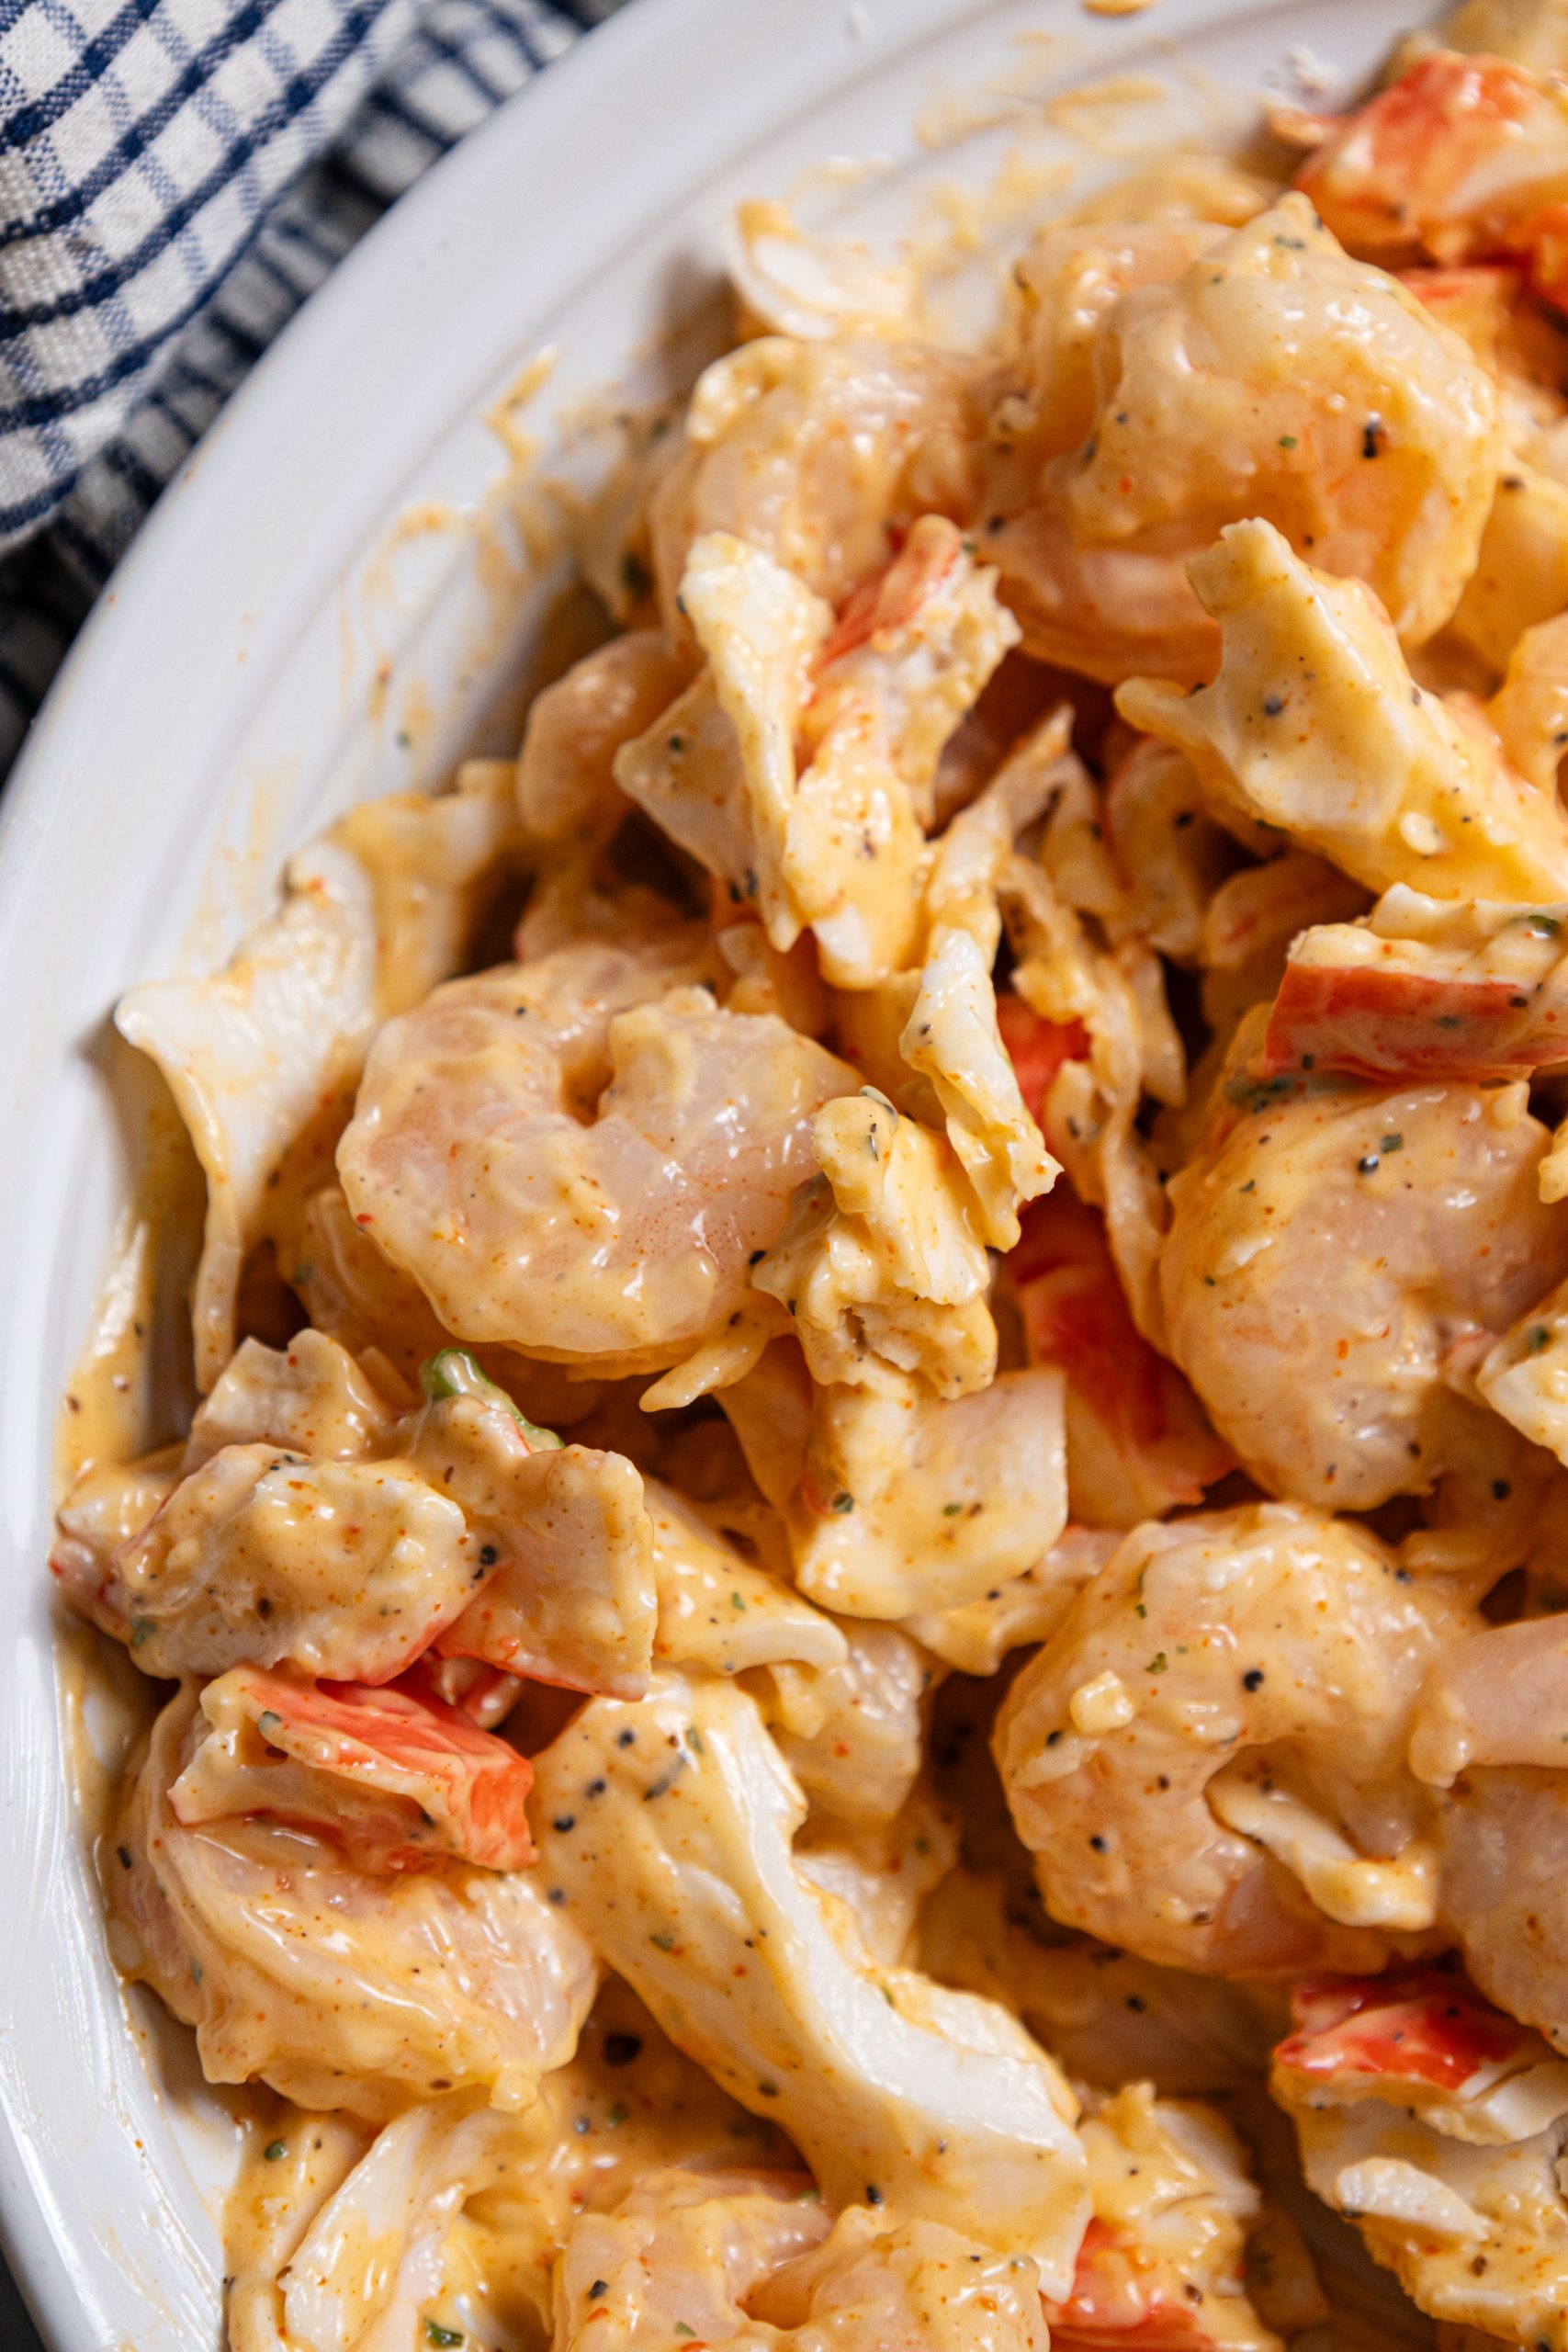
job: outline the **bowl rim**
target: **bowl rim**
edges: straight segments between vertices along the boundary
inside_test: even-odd
[[[266,660],[258,652],[249,681],[235,681],[231,662],[244,658],[243,589],[250,573],[306,583],[389,508],[421,447],[457,421],[465,395],[439,354],[410,349],[408,420],[367,418],[366,468],[328,519],[304,511],[331,471],[322,453],[346,428],[335,377],[365,370],[356,345],[366,329],[439,314],[441,243],[474,232],[487,191],[534,189],[523,205],[549,229],[531,264],[529,300],[544,311],[716,175],[803,112],[973,25],[977,41],[1010,0],[629,0],[479,124],[394,202],[288,322],[160,497],[86,619],[23,744],[0,803],[0,999],[36,1016],[44,1053],[21,1018],[0,1027],[0,1200],[38,1177],[32,1150],[68,1058],[81,1052],[81,1007],[37,1008],[36,951],[54,890],[58,922],[68,923],[73,835],[113,810],[100,771],[112,757],[122,695],[141,726],[166,708],[173,728],[197,729],[208,774],[265,688]],[[85,2260],[129,2214],[50,2172],[13,2071],[0,2064],[0,2245],[51,2352],[84,2352],[93,2312]],[[1156,45],[1168,54],[1215,27],[1294,24],[1292,0],[1163,0],[1156,17],[1088,18],[1072,0],[1035,0],[1040,12],[1069,21],[1100,57]],[[6,1230],[0,1218],[0,1440],[36,1368],[39,1336],[22,1323],[5,1278],[19,1246]],[[39,1789],[39,1756],[15,1753],[16,1734],[0,1750],[0,1802],[74,1815],[70,1789]],[[183,691],[176,650],[187,639],[227,662],[220,684]],[[28,1537],[10,1558],[7,1499],[0,1490],[0,1575],[44,1578]],[[235,551],[235,523],[272,514],[282,517],[274,541]],[[290,439],[284,420],[321,401],[331,421]],[[0,1900],[36,1883],[0,1853]],[[588,150],[613,125],[613,174]],[[92,2340],[122,2352],[131,2336],[118,2326]],[[0,2018],[0,2043],[26,2029],[25,2014]],[[1368,17],[1392,25],[1395,0],[1373,0]],[[1344,0],[1322,0],[1323,14],[1348,20]],[[260,487],[257,457],[279,463]],[[202,694],[225,718],[202,721]],[[22,1523],[39,1502],[32,1473]]]

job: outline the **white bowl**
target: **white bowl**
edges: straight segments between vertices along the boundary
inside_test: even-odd
[[[1292,89],[1325,59],[1341,92],[1370,70],[1409,12],[1400,0],[1168,0],[1121,19],[1086,14],[1066,0],[639,0],[503,109],[392,211],[283,336],[163,501],[81,639],[6,796],[0,831],[0,1568],[13,1634],[0,1659],[0,2214],[6,2249],[55,2352],[190,2352],[220,2340],[218,2212],[236,2140],[228,2109],[197,2083],[187,2040],[115,1979],[68,1763],[46,1560],[59,1398],[84,1337],[130,1180],[135,1095],[105,1025],[116,996],[139,978],[214,965],[269,897],[281,855],[356,797],[440,775],[461,751],[509,747],[539,596],[497,593],[504,454],[481,415],[544,345],[560,354],[537,408],[547,440],[593,389],[625,379],[640,393],[698,365],[723,214],[739,195],[781,193],[823,156],[884,157],[880,174],[818,187],[818,206],[883,232],[931,206],[943,182],[984,180],[1016,139],[1072,152],[1047,118],[1050,91],[1110,73],[1158,76],[1169,103],[1074,118],[1135,155],[1214,107],[1217,90]]]

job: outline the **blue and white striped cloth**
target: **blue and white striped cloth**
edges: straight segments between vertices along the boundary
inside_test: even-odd
[[[2,776],[73,636],[156,495],[276,333],[378,214],[455,141],[617,4],[617,0],[0,0],[0,773]]]

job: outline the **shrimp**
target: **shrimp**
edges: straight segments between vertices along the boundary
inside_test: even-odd
[[[913,335],[918,307],[916,281],[908,264],[882,261],[859,242],[826,239],[802,231],[785,202],[753,198],[737,205],[727,225],[726,254],[728,275],[752,327],[807,341],[851,335],[902,340]]]
[[[126,1973],[149,1984],[178,2018],[194,2025],[204,2073],[214,2083],[263,2079],[303,2107],[340,2109],[379,2121],[414,2099],[454,2089],[482,2091],[503,2109],[527,2106],[545,2075],[570,2056],[597,1983],[593,1954],[573,1924],[547,1902],[533,1871],[500,1872],[456,1861],[390,1876],[360,1871],[333,1844],[297,1827],[243,1815],[182,1823],[173,1795],[209,1724],[189,1684],[163,1709],[105,1851],[117,1957]]]
[[[795,341],[765,335],[715,362],[699,379],[687,413],[684,447],[654,489],[650,508],[654,571],[667,632],[678,642],[685,629],[676,601],[693,543],[706,533],[733,533],[769,556],[817,594],[836,602],[886,561],[888,526],[907,526],[924,513],[965,520],[977,504],[981,368],[955,355],[908,344]]]
[[[1528,1111],[1524,1082],[1492,1089],[1427,1082],[1386,1091],[1310,1078],[1254,1079],[1244,1068],[1223,1087],[1208,1140],[1168,1186],[1172,1220],[1158,1269],[1169,1350],[1245,1468],[1271,1492],[1365,1510],[1397,1494],[1424,1493],[1463,1456],[1468,1411],[1450,1384],[1460,1359],[1501,1335],[1568,1270],[1568,1218],[1539,1199],[1539,1178],[1550,1136]]]
[[[449,984],[378,1035],[337,1160],[350,1207],[390,1259],[418,1283],[446,1328],[465,1339],[515,1346],[559,1362],[608,1371],[655,1370],[678,1360],[741,1305],[749,1259],[777,1238],[793,1188],[810,1172],[807,1124],[818,1107],[854,1084],[849,1068],[773,1017],[728,1014],[687,981],[700,967],[698,938],[682,929],[634,951],[588,942],[523,967],[506,967]]]
[[[1134,1531],[1012,1686],[996,1724],[995,1750],[1016,1826],[1032,1851],[1046,1906],[1057,1919],[1164,1963],[1244,1976],[1292,1974],[1308,1967],[1378,1968],[1403,1936],[1432,1926],[1436,1876],[1428,1798],[1404,1769],[1404,1743],[1424,1675],[1441,1647],[1474,1622],[1461,1598],[1437,1579],[1401,1581],[1393,1556],[1368,1532],[1302,1504],[1253,1506]]]
[[[632,2189],[614,2214],[587,2214],[574,2226],[562,2255],[555,2281],[555,2352],[585,2352],[589,2346],[677,2352],[682,2342],[754,2346],[760,2342],[742,2308],[773,2270],[821,2242],[830,2223],[806,2175],[702,2174],[660,2169]]]
[[[841,2212],[823,2245],[773,2274],[751,2300],[757,2317],[784,2327],[778,2352],[924,2352],[938,2342],[949,2352],[1045,2352],[1047,2341],[1037,2267],[1028,2256],[994,2255],[987,2245],[937,2222],[922,2219],[892,2227],[876,2212],[862,2205]]]
[[[893,1625],[846,1618],[839,1623],[846,1654],[840,1663],[821,1669],[803,1662],[783,1662],[747,1677],[747,1688],[756,1701],[776,1747],[818,1813],[858,1828],[882,1828],[908,1807],[922,1762],[922,1705],[931,1682],[931,1668],[917,1640]]]
[[[1555,1615],[1478,1631],[1438,1660],[1422,1696],[1410,1737],[1410,1766],[1418,1778],[1440,1792],[1441,1911],[1444,1925],[1458,1938],[1475,1984],[1513,2016],[1535,2027],[1557,2048],[1568,2050],[1568,1988],[1562,1973],[1568,1912],[1563,1867],[1568,1855],[1568,1772],[1563,1770],[1563,1724],[1568,1721],[1568,1631]]]
[[[1113,683],[1138,667],[1187,684],[1213,674],[1220,644],[1181,570],[1227,524],[1259,515],[1332,571],[1367,582],[1407,643],[1424,643],[1450,617],[1473,569],[1504,456],[1497,388],[1463,342],[1395,282],[1346,256],[1301,197],[1291,196],[1201,253],[1173,281],[1134,286],[1104,313],[1093,347],[1096,407],[1082,445],[1047,459],[1034,497],[987,541],[1024,627],[1025,650]]]
[[[1336,580],[1304,563],[1267,521],[1232,524],[1190,568],[1198,594],[1224,627],[1224,659],[1215,682],[1189,697],[1156,678],[1134,679],[1119,690],[1116,707],[1130,723],[1187,752],[1217,806],[1280,829],[1376,892],[1403,882],[1435,897],[1546,904],[1568,895],[1568,822],[1554,797],[1511,773],[1484,718],[1415,686],[1389,619],[1359,580]]]
[[[336,1181],[307,1193],[279,1234],[279,1262],[315,1329],[363,1361],[376,1360],[383,1379],[400,1380],[410,1392],[418,1390],[420,1368],[454,1342],[454,1335],[440,1324],[420,1288],[382,1251],[371,1230],[357,1224]],[[475,1361],[517,1401],[529,1420],[559,1430],[583,1419],[598,1408],[606,1393],[604,1385],[507,1350],[476,1350]]]
[[[1176,285],[1194,261],[1227,238],[1224,225],[1203,219],[1144,221],[1089,221],[1040,231],[1013,268],[1003,384],[991,411],[992,437],[1010,451],[1015,464],[1034,467],[1081,446],[1092,433],[1097,408],[1096,361],[1098,341],[1117,304],[1133,288]]]
[[[525,827],[542,841],[599,838],[613,830],[627,805],[614,781],[613,762],[621,746],[644,731],[676,698],[688,682],[690,664],[671,652],[657,631],[637,629],[615,638],[582,658],[531,703],[516,767],[516,799]]]
[[[692,2340],[746,2352],[921,2352],[938,2339],[953,2352],[1046,2352],[1038,2270],[1027,2256],[1004,2256],[930,2219],[897,2225],[866,2205],[851,2206],[831,2224],[810,2186],[786,2175],[716,2175],[657,2172],[608,2216],[586,2216],[572,2232],[558,2274],[554,2352],[636,2346],[649,2352],[677,2352]]]
[[[1327,2204],[1355,2221],[1371,2255],[1393,2270],[1417,2307],[1442,2321],[1555,2352],[1568,2346],[1568,2205],[1561,2186],[1568,2130],[1568,2070],[1538,2037],[1480,2002],[1460,1978],[1426,1972],[1382,1980],[1325,1979],[1301,1986],[1295,1996],[1295,2030],[1277,2050],[1271,2087],[1295,2123],[1307,2183]]]

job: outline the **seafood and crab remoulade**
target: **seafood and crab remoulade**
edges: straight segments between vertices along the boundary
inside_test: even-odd
[[[533,701],[518,754],[358,808],[290,862],[277,909],[218,975],[135,987],[117,1019],[166,1080],[206,1180],[188,1427],[141,1459],[82,1455],[51,1564],[62,1593],[146,1679],[146,1723],[98,1849],[115,1961],[189,2029],[209,2081],[254,2087],[226,2261],[232,2352],[1046,2352],[1568,2348],[1568,12],[1546,0],[1471,0],[1342,116],[1277,111],[1263,168],[1187,157],[1034,235],[983,348],[938,341],[911,269],[805,236],[778,206],[742,207],[731,237],[739,339],[636,449],[581,530],[602,640]]]

